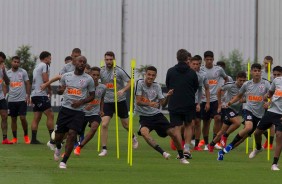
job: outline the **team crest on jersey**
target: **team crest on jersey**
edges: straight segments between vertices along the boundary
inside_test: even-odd
[[[97,90],[95,96],[95,97],[100,96],[102,95],[102,91],[101,90]]]
[[[156,91],[152,90],[148,90],[147,92],[149,100],[150,99],[154,99],[156,96]]]
[[[18,78],[21,79],[22,79],[22,73],[18,73]]]
[[[85,85],[84,84],[86,83],[86,80],[82,79],[80,79],[79,83],[81,87]]]
[[[259,92],[262,93],[265,91],[265,86],[263,85],[261,85],[257,88],[259,88]]]

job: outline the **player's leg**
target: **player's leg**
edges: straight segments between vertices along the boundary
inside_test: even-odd
[[[20,118],[21,123],[24,133],[24,140],[26,144],[29,144],[30,142],[30,140],[28,136],[28,123],[26,118],[27,110],[27,103],[24,101],[20,101],[22,102],[18,102],[19,106],[19,109],[18,114]]]
[[[278,161],[281,153],[282,147],[282,128],[280,127],[281,128],[277,127],[279,128],[276,131],[276,145],[274,155],[273,161],[271,169],[274,170],[281,170],[278,167]]]

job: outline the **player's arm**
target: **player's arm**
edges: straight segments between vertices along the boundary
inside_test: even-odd
[[[240,100],[243,96],[242,92],[241,94],[240,92],[239,94],[234,97],[234,98],[229,101],[227,105],[230,106]]]
[[[209,85],[207,84],[204,85],[205,89],[205,93],[206,99],[205,111],[209,111],[210,107],[210,92]]]
[[[143,97],[140,95],[136,95],[136,104],[140,106],[147,106],[157,108],[159,107],[159,103],[158,102],[146,101],[142,100]]]
[[[99,114],[102,118],[104,115],[104,110],[103,112],[104,106],[104,95],[101,99],[100,104],[100,110]]]
[[[131,84],[131,80],[133,79],[130,79],[127,83],[125,87],[118,91],[117,94],[119,96],[121,96],[130,88]]]
[[[216,94],[217,94],[218,104],[218,110],[217,111],[218,113],[221,112],[221,108],[222,104],[221,99],[222,95],[222,91],[223,91],[221,87],[219,87]]]
[[[2,70],[3,75],[3,79],[6,85],[8,86],[10,84],[10,80],[8,76],[7,75],[6,70],[4,64]],[[7,90],[6,91],[7,93]]]
[[[167,106],[170,96],[172,95],[174,90],[172,89],[170,90],[169,90],[165,98],[164,98],[160,100],[160,104],[161,104],[163,108]]]
[[[40,86],[41,90],[44,90],[53,83],[61,79],[62,75],[58,75],[54,77],[50,80],[49,80]]]
[[[42,75],[43,83],[45,83],[49,81],[49,77],[47,72],[43,72]],[[49,94],[49,98],[51,98],[52,92],[50,84],[47,88],[47,93]]]
[[[74,108],[76,108],[80,107],[80,106],[90,102],[94,100],[95,96],[95,91],[92,91],[88,93],[90,94],[84,99],[78,100],[73,101],[72,105],[70,105]]]
[[[31,89],[31,85],[28,79],[27,81],[26,79],[25,83],[26,97],[26,101],[29,106],[30,103],[30,99]]]

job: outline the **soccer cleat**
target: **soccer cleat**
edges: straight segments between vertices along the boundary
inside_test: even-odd
[[[76,141],[74,145],[74,149],[81,144],[80,143],[79,141],[78,141]]]
[[[170,146],[172,150],[176,150],[177,149],[174,144],[174,142],[171,138],[170,140]]]
[[[180,161],[181,164],[189,164],[189,160],[188,162],[185,158],[181,158]]]
[[[271,167],[271,170],[275,171],[279,171],[281,169],[279,169],[277,164],[273,164]]]
[[[165,152],[162,153],[164,154],[162,154],[165,159],[168,160],[171,156],[169,153]]]
[[[195,145],[195,140],[193,140],[195,139],[191,140],[191,143],[194,147]]]
[[[218,161],[222,161],[224,158],[224,154],[222,150],[221,149],[218,153],[218,158],[217,159]]]
[[[227,147],[226,146],[227,141],[227,137],[226,137],[223,135],[222,134],[220,142],[223,148]]]
[[[2,143],[3,144],[13,144],[13,142],[9,141],[7,138],[3,140]]]
[[[258,153],[263,151],[262,147],[260,150],[258,150],[255,148],[249,155],[250,160],[251,159],[255,157]]]
[[[209,152],[213,152],[214,148],[214,146],[212,146],[209,144],[208,143],[208,148]]]
[[[30,144],[31,141],[30,140],[27,134],[25,137],[24,135],[24,140],[25,144]]]
[[[107,155],[107,150],[106,149],[102,149],[101,153],[99,154],[98,155],[98,156],[103,157]]]
[[[50,149],[50,150],[54,151],[56,147],[56,145],[52,143],[49,141],[48,140],[47,145]]]
[[[10,141],[14,144],[17,144],[18,139],[16,138],[14,138]]]
[[[36,140],[32,140],[31,139],[30,144],[42,144],[40,141]]]
[[[203,150],[206,151],[210,150],[208,149],[208,145],[205,145]]]
[[[267,139],[262,147],[265,149],[268,149],[268,141]],[[271,143],[270,145],[270,150],[274,149],[273,148],[273,145]]]
[[[205,141],[203,140],[201,140],[198,145],[200,147],[204,145],[205,143]]]
[[[82,147],[78,146],[74,149],[74,153],[76,156],[80,156],[81,148]]]
[[[220,150],[222,149],[222,146],[221,148],[220,143],[217,143],[214,147],[215,149]]]
[[[133,139],[132,140],[132,147],[135,149],[137,149],[139,144],[136,136],[134,135]]]
[[[198,146],[195,146],[193,150],[196,151],[203,151],[203,149]]]
[[[228,153],[232,150],[233,146],[230,144],[224,148],[223,151],[226,153]]]
[[[67,167],[66,163],[62,162],[60,162],[59,167],[61,169],[66,169]]]
[[[61,149],[59,149],[55,148],[54,155],[54,160],[57,161],[60,159],[61,151]]]
[[[189,152],[186,151],[183,153],[184,157],[184,158],[188,159],[192,159],[192,154]]]

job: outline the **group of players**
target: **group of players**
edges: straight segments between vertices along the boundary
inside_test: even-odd
[[[252,64],[251,69],[252,80],[247,81],[246,71],[238,72],[235,82],[224,72],[224,63],[220,62],[214,66],[214,56],[212,51],[205,51],[204,56],[205,65],[202,65],[202,58],[198,55],[192,57],[190,53],[184,49],[180,49],[177,53],[177,64],[168,70],[166,80],[168,91],[165,97],[159,84],[154,82],[157,76],[157,68],[152,66],[147,67],[143,79],[137,80],[135,84],[135,111],[140,117],[138,134],[142,136],[146,142],[162,155],[167,160],[171,155],[162,149],[151,136],[150,131],[155,130],[160,137],[170,136],[172,140],[174,149],[177,149],[179,161],[183,164],[189,164],[187,158],[192,157],[190,150],[190,144],[194,141],[194,151],[200,151],[201,121],[203,119],[203,127],[204,149],[213,152],[214,148],[220,149],[217,159],[221,161],[226,153],[230,152],[255,131],[256,147],[248,157],[253,158],[262,150],[261,135],[274,124],[276,128],[276,145],[273,163],[271,169],[278,170],[278,161],[281,151],[281,133],[282,129],[280,99],[282,92],[280,88],[282,84],[282,67],[278,66],[273,68],[273,80],[271,84],[267,79],[268,68],[262,69],[260,64]],[[6,57],[4,53],[0,52],[0,77],[2,82],[9,86],[9,90],[0,88],[0,112],[2,120],[3,144],[10,144],[17,143],[16,118],[20,116],[24,132],[25,143],[40,144],[37,138],[38,125],[43,113],[46,115],[50,140],[47,144],[54,152],[54,158],[57,162],[61,156],[62,142],[66,138],[65,150],[58,168],[67,168],[66,163],[73,150],[75,155],[80,155],[81,150],[92,138],[101,122],[101,132],[102,150],[99,156],[104,156],[108,155],[107,143],[109,122],[115,112],[114,91],[114,72],[117,80],[118,115],[124,128],[128,131],[128,109],[126,103],[126,92],[130,87],[130,77],[122,68],[118,67],[114,70],[113,63],[115,56],[113,52],[106,52],[104,56],[105,67],[89,67],[86,57],[82,56],[80,49],[74,48],[71,55],[65,59],[66,63],[59,75],[49,80],[51,53],[44,51],[40,54],[40,63],[36,65],[33,74],[32,88],[31,89],[26,71],[19,67],[21,59],[16,56],[11,59],[12,68],[6,72],[4,61]],[[52,92],[50,84],[56,80],[60,80],[60,86],[57,92],[62,95],[62,103],[54,131],[54,117],[51,106],[50,99]],[[32,137],[30,141],[27,132],[26,110],[30,98],[33,105]],[[237,134],[232,142],[227,145],[227,139],[230,134],[240,127],[241,122],[240,113],[244,120],[244,128]],[[12,119],[12,126],[13,138],[11,142],[7,138],[7,116],[8,112]],[[159,111],[160,104],[164,107],[168,104],[170,121]],[[209,144],[209,132],[211,119],[214,119],[213,139]],[[263,62],[265,66],[272,65],[273,59],[268,55]],[[133,134],[133,149],[138,147],[137,137]],[[85,137],[84,132],[88,122],[90,129]],[[75,147],[76,139],[79,134],[80,144]],[[5,98],[8,91],[8,108]],[[56,133],[52,140],[52,132]]]

